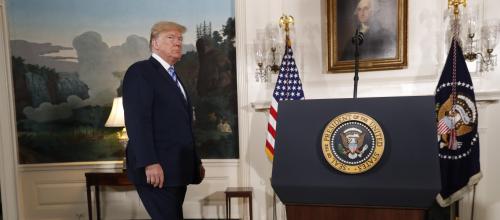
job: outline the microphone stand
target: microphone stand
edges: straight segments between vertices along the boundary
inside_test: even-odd
[[[357,97],[357,92],[359,77],[359,45],[361,45],[363,41],[363,35],[360,31],[359,33],[359,28],[356,28],[356,30],[355,34],[352,38],[352,42],[355,46],[355,51],[354,56],[355,60],[354,71],[355,72],[354,79],[354,87],[353,98],[356,99]]]

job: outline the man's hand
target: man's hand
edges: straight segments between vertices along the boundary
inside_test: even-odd
[[[164,173],[162,168],[160,164],[159,163],[155,163],[157,164],[154,164],[146,166],[145,170],[146,178],[147,183],[153,185],[153,187],[157,187],[161,188],[163,187],[164,179]]]

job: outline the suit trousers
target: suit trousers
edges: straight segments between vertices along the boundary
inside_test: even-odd
[[[152,220],[183,220],[183,212],[182,207],[184,200],[187,188],[186,186],[171,187],[155,188],[151,185],[135,185],[137,191],[141,200]]]

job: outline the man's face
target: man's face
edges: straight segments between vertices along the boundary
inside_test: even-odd
[[[157,53],[164,60],[171,65],[174,65],[178,61],[179,61],[182,56],[182,33],[175,30],[169,31],[161,32],[156,39],[153,40],[153,52]]]
[[[372,7],[371,0],[361,0],[358,4],[356,10],[357,18],[358,16],[358,21],[361,23],[367,23],[369,20],[372,14]]]

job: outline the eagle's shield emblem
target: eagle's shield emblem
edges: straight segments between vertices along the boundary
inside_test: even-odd
[[[347,129],[340,133],[340,135],[344,149],[344,153],[348,155],[349,158],[354,159],[357,157],[361,157],[364,152],[368,147],[367,145],[363,145],[365,136],[365,133],[364,133],[359,129],[353,127]]]
[[[381,158],[384,150],[385,140],[382,129],[374,119],[364,114],[356,112],[350,112],[335,117],[327,126],[324,131],[322,140],[322,148],[324,156],[328,163],[338,170],[345,173],[353,174],[365,172],[375,166]]]

